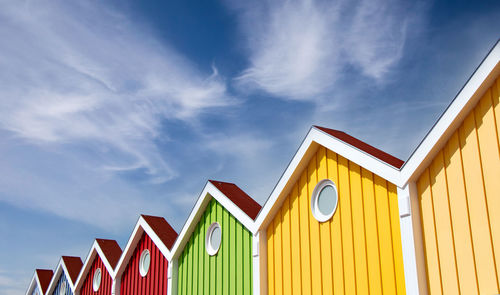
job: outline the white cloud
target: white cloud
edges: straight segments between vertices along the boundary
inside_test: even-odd
[[[162,156],[154,143],[160,133],[162,119],[188,120],[209,108],[226,106],[236,102],[226,94],[226,83],[214,69],[213,74],[201,72],[185,58],[173,49],[161,43],[143,26],[129,22],[125,16],[111,11],[98,1],[35,1],[6,1],[0,11],[0,37],[3,41],[0,47],[0,127],[11,132],[17,138],[36,144],[57,144],[78,143],[84,145],[96,146],[112,155],[101,165],[111,171],[133,170],[144,168],[151,176],[153,182],[162,182],[176,175]]]
[[[400,60],[406,37],[407,27],[421,10],[414,7],[404,7],[400,2],[389,0],[332,1],[297,0],[280,1],[229,1],[229,6],[236,10],[240,18],[242,30],[247,36],[250,55],[250,65],[238,79],[242,86],[250,89],[255,88],[285,99],[300,100],[313,100],[320,101],[327,94],[331,96],[337,81],[347,68],[356,68],[367,77],[380,82],[386,73]]]

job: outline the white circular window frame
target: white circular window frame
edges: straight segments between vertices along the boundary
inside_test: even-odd
[[[93,278],[93,291],[96,292],[98,291],[101,284],[102,277],[102,273],[100,268],[98,268],[95,272]]]
[[[335,213],[337,209],[339,200],[338,191],[334,182],[329,179],[323,179],[316,185],[313,191],[311,199],[311,209],[312,213],[316,220],[320,222],[324,222],[329,220]],[[331,186],[334,190],[337,197],[336,202],[334,208],[330,214],[326,215],[321,212],[318,207],[319,197],[320,192],[327,186]]]
[[[141,276],[144,277],[146,276],[149,270],[151,263],[151,255],[149,250],[148,249],[144,249],[146,250],[143,250],[140,257],[139,270]],[[149,254],[149,260],[150,258],[149,264],[146,269],[144,264],[144,260],[147,254],[148,256]]]
[[[222,230],[220,224],[217,222],[215,222],[211,224],[207,231],[206,235],[205,244],[207,253],[211,256],[212,256],[218,253],[219,250],[222,243]],[[213,232],[216,228],[219,228],[221,231],[221,240],[218,247],[216,249],[212,247],[211,241],[211,237]]]

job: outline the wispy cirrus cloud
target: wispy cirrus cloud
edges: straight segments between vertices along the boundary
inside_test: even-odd
[[[229,1],[228,5],[239,15],[241,27],[247,38],[250,66],[237,78],[240,85],[246,88],[262,90],[272,95],[291,100],[319,101],[327,95],[332,96],[338,80],[348,71],[354,69],[367,78],[382,82],[386,73],[400,60],[405,43],[407,30],[414,20],[419,18],[420,8],[392,0],[329,1],[300,0],[282,1]]]
[[[97,1],[36,1],[8,1],[3,3],[0,12],[0,39],[5,40],[0,47],[0,103],[0,128],[10,131],[16,138],[37,144],[64,144],[77,142],[92,148],[96,146],[108,155],[102,166],[110,170],[128,170],[145,169],[153,182],[161,182],[174,177],[174,173],[153,142],[158,138],[162,120],[189,120],[208,109],[230,105],[236,101],[226,93],[226,83],[216,70],[203,72],[175,50],[157,39],[145,26],[135,23]]]

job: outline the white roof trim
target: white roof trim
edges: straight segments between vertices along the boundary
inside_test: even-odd
[[[171,252],[168,248],[161,240],[155,232],[150,226],[144,218],[140,216],[132,233],[130,237],[126,247],[123,252],[112,276],[115,280],[117,277],[121,277],[132,256],[135,249],[141,237],[144,232],[150,237],[154,244],[158,247],[160,251],[170,263],[172,256]]]
[[[66,266],[62,257],[61,257],[59,262],[53,275],[50,283],[47,290],[46,294],[50,294],[55,290],[61,275],[63,271],[65,275],[71,289],[72,293],[74,293],[75,287],[75,286],[72,281]]]
[[[95,239],[92,247],[84,263],[77,279],[75,283],[74,293],[80,290],[82,286],[86,276],[89,271],[96,256],[97,255],[100,257],[108,272],[114,281],[114,271],[103,252],[98,243]]]
[[[26,295],[31,295],[36,286],[38,286],[40,290],[41,294],[42,292],[42,291],[39,286],[40,286],[40,283],[37,274],[36,270],[35,270],[34,274],[31,280],[30,284],[26,293]]]
[[[34,274],[31,281],[27,291],[26,294],[27,295],[31,295],[35,288],[38,287],[39,290],[41,295],[47,294],[48,292],[48,288],[45,294],[41,288],[41,286],[38,275],[37,276],[37,271],[35,268]]]
[[[500,39],[479,66],[449,106],[404,165],[401,169],[401,179],[403,180],[400,187],[403,187],[412,179],[419,176],[424,169],[429,165],[435,155],[444,145],[455,131],[462,123],[466,115],[473,109],[484,93],[492,84],[500,71]]]
[[[267,226],[268,220],[273,217],[275,212],[289,192],[296,179],[298,179],[300,172],[302,166],[307,164],[311,155],[316,151],[319,145],[323,146],[328,149],[389,181],[398,186],[401,186],[400,170],[383,161],[343,141],[312,126],[308,133],[269,197],[261,211],[259,213],[255,222],[257,228],[260,229]]]
[[[171,259],[176,258],[181,254],[192,233],[206,208],[212,196],[217,202],[218,202],[253,234],[255,234],[257,229],[253,220],[209,181],[208,181],[205,186],[188,218],[174,244],[172,248],[172,254]]]

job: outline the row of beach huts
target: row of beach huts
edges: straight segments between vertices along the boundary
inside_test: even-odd
[[[234,184],[211,180],[207,182],[179,235],[163,217],[141,215],[123,251],[115,240],[96,239],[84,261],[77,257],[63,256],[55,270],[36,270],[26,294],[32,295],[105,294],[125,295],[138,294],[421,294],[499,294],[500,286],[500,43],[497,43],[406,162],[398,159],[343,132],[316,126],[311,128],[263,207]]]

